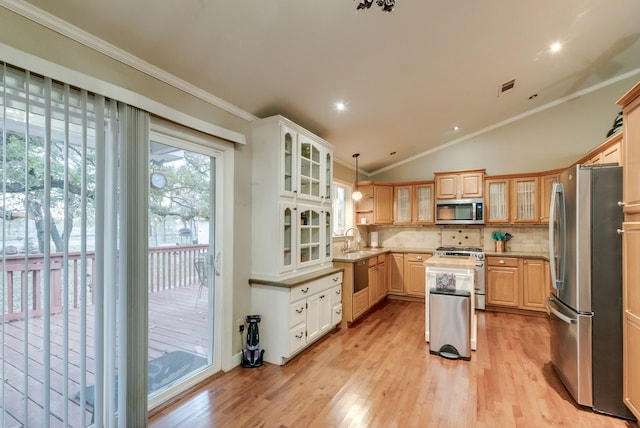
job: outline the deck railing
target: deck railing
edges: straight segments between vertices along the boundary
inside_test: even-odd
[[[64,271],[65,259],[63,253],[53,253],[50,257],[49,273],[45,272],[45,257],[41,254],[0,256],[0,292],[4,292],[4,306],[0,317],[0,321],[10,321],[24,318],[27,312],[29,317],[42,315],[43,305],[43,290],[46,275],[48,275],[50,287],[50,306],[52,314],[61,312],[65,299],[70,307],[76,308],[80,303],[80,287],[87,286],[87,299],[94,303],[95,265],[95,252],[86,252],[86,278],[81,279],[83,259],[80,252],[68,253],[66,276]],[[149,293],[175,288],[185,287],[200,283],[195,265],[196,260],[207,252],[208,245],[178,245],[174,246],[149,248]],[[68,296],[63,300],[63,280],[67,276],[68,280]]]

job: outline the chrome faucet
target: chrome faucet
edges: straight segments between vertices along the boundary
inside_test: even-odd
[[[347,252],[352,251],[359,250],[362,239],[358,229],[355,227],[351,227],[346,230],[344,234],[345,241],[343,247],[343,252]],[[348,233],[353,230],[355,233],[351,236],[348,235]]]

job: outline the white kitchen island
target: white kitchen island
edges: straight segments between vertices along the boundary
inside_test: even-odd
[[[425,292],[425,339],[428,343],[430,339],[429,310],[429,289],[436,288],[436,278],[441,275],[449,275],[454,279],[456,290],[464,290],[470,292],[470,317],[471,349],[476,351],[477,339],[477,318],[475,312],[474,279],[475,257],[469,256],[456,256],[434,255],[423,263],[426,269]]]

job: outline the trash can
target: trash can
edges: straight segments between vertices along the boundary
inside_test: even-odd
[[[471,355],[470,326],[470,292],[465,290],[448,290],[431,288],[429,292],[430,354],[436,354],[451,359],[459,359],[470,360]]]

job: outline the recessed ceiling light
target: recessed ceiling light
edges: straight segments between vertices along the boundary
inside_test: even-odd
[[[555,53],[561,50],[562,46],[561,43],[557,42],[553,42],[550,47],[550,51],[551,53]]]
[[[338,111],[342,111],[346,110],[346,106],[344,102],[340,101],[334,104],[336,110]]]
[[[452,130],[455,131],[459,131],[461,129],[460,125],[454,125],[453,127],[452,125]]]

